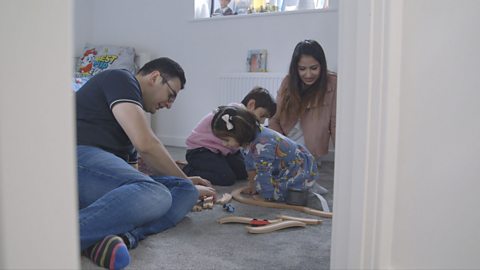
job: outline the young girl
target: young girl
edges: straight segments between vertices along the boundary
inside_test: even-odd
[[[211,122],[215,113],[209,113],[200,121],[186,140],[187,150],[186,155],[187,165],[182,169],[188,176],[199,176],[210,181],[213,185],[226,186],[232,185],[238,180],[243,180],[247,179],[247,172],[245,168],[244,160],[243,156],[238,147],[226,147],[221,140],[214,135],[211,128]],[[232,105],[245,108],[253,113],[261,123],[271,116],[275,114],[276,108],[275,102],[267,89],[260,87],[254,87],[244,98],[240,104],[232,103]]]
[[[249,177],[251,192],[256,190],[265,200],[284,201],[287,197],[287,190],[291,189],[304,191],[310,189],[319,177],[317,166],[314,158],[305,147],[297,143],[275,131],[260,125],[253,114],[242,108],[231,106],[220,106],[212,119],[212,128],[214,135],[223,140],[225,144],[230,147],[242,147],[245,154],[245,162]]]

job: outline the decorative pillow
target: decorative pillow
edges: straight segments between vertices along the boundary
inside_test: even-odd
[[[78,68],[76,71],[76,76],[92,76],[106,69],[126,69],[133,73],[135,72],[135,65],[134,61],[135,55],[135,50],[131,47],[112,46],[104,45],[94,45],[87,43],[78,61]]]
[[[79,90],[91,77],[92,76],[86,76],[82,77],[79,77],[73,78],[72,87],[75,92]]]

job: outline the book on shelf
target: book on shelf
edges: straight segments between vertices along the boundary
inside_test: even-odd
[[[250,72],[267,72],[267,50],[265,49],[253,49],[255,50],[250,50],[248,51],[247,60],[247,71]]]

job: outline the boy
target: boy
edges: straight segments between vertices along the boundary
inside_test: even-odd
[[[247,179],[247,175],[243,158],[243,154],[239,151],[239,148],[233,148],[225,146],[223,141],[213,135],[211,127],[211,123],[214,113],[209,113],[196,126],[186,141],[187,148],[186,159],[188,163],[182,170],[189,176],[199,176],[209,180],[214,185],[225,186],[229,186],[234,184],[236,180]],[[240,104],[232,104],[235,106],[242,106],[251,112],[256,116],[260,123],[264,123],[265,119],[274,115],[276,111],[276,104],[269,92],[265,88],[259,87],[255,87],[246,95]]]

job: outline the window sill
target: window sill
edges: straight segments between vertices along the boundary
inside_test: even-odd
[[[278,78],[278,77],[282,78],[286,76],[288,74],[279,72],[272,72],[269,71],[265,72],[242,72],[222,73],[219,77],[240,78],[252,77],[263,78]]]
[[[223,16],[218,16],[203,18],[195,18],[189,21],[192,22],[204,22],[208,21],[227,20],[245,19],[252,18],[264,17],[273,16],[284,16],[301,14],[320,13],[327,13],[338,12],[338,9],[334,8],[329,8],[327,9],[317,9],[303,10],[299,10],[279,12],[273,12],[257,13],[237,15]]]

